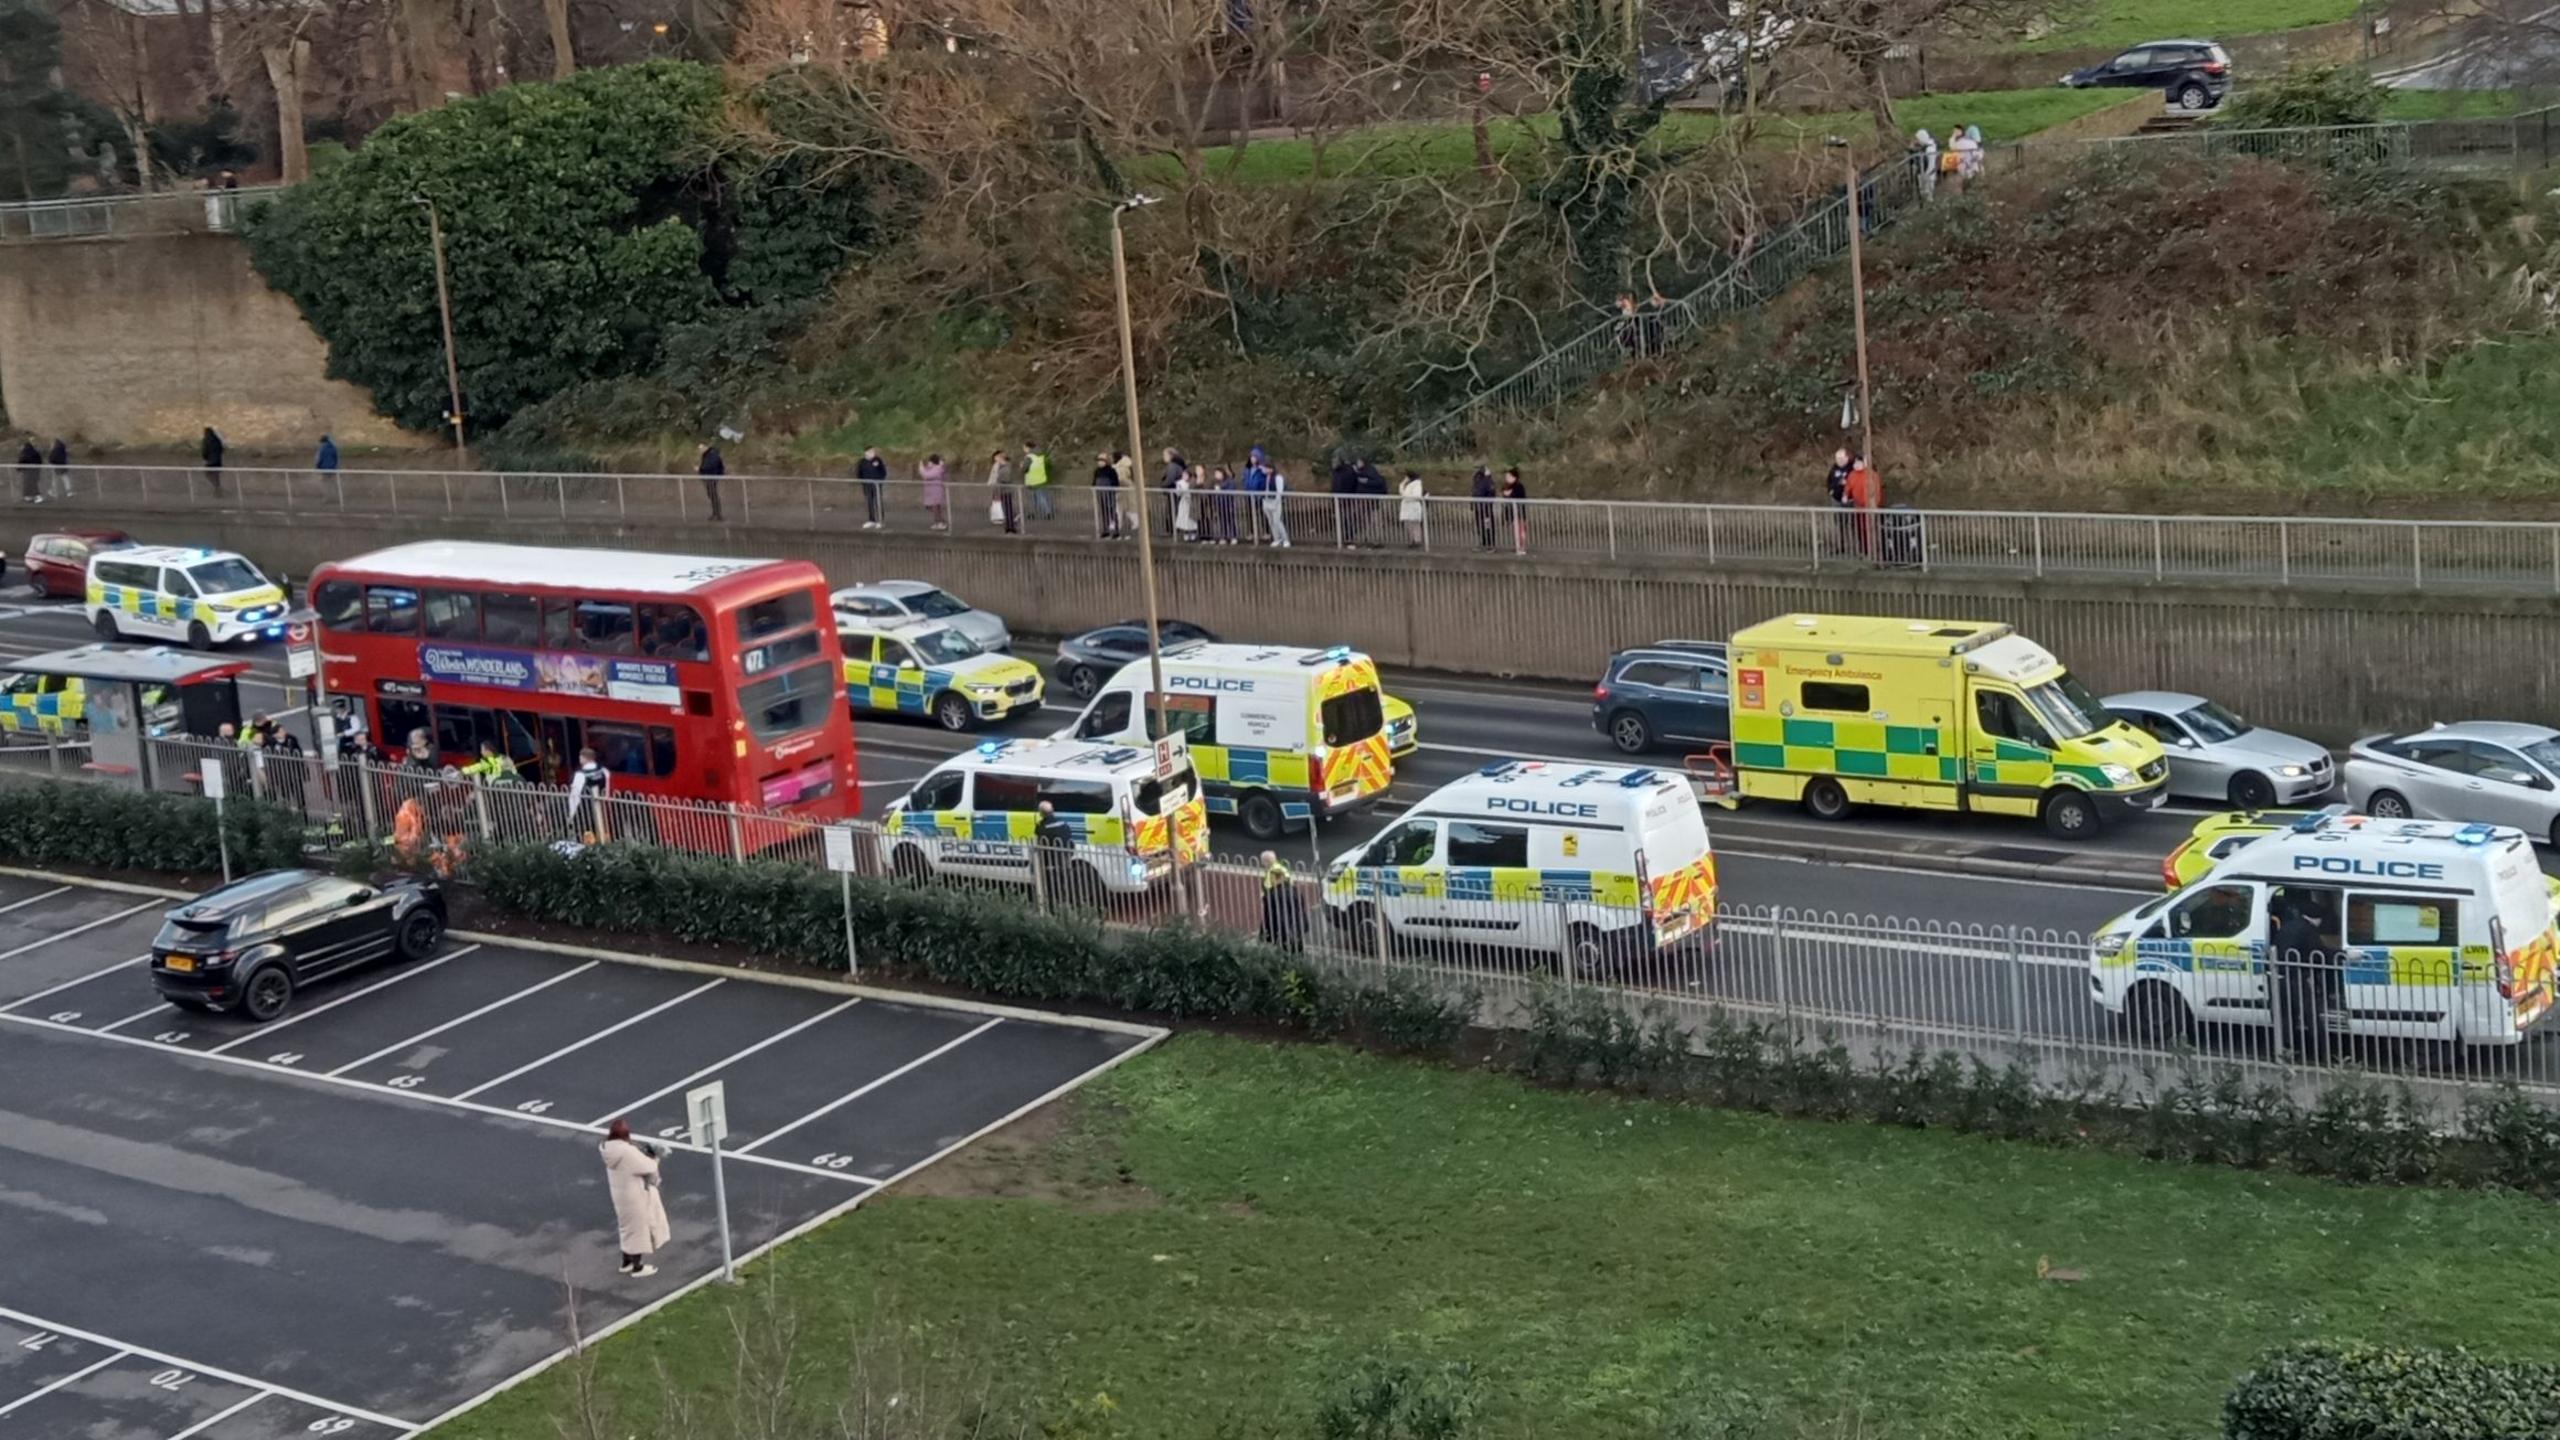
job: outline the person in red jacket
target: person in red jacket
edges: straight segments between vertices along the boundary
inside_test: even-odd
[[[1865,454],[1854,454],[1843,488],[1847,505],[1853,513],[1858,547],[1861,554],[1872,558],[1875,553],[1875,513],[1881,506],[1881,487],[1879,478]]]

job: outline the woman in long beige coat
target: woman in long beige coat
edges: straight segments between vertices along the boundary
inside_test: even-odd
[[[669,1223],[660,1196],[660,1166],[652,1150],[633,1140],[627,1120],[616,1119],[608,1129],[608,1137],[599,1147],[605,1166],[618,1229],[621,1270],[627,1274],[644,1277],[657,1273],[647,1257],[670,1239]]]

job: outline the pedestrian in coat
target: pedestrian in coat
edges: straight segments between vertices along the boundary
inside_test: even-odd
[[[56,437],[52,443],[48,457],[53,479],[53,494],[58,498],[68,498],[73,494],[70,454],[64,439]]]
[[[1236,503],[1239,486],[1234,473],[1226,466],[1213,467],[1211,481],[1210,518],[1212,523],[1207,537],[1220,545],[1237,544]]]
[[[1255,446],[1250,450],[1247,464],[1242,474],[1242,487],[1245,495],[1246,531],[1243,538],[1249,543],[1260,544],[1264,539],[1263,521],[1264,503],[1270,488],[1270,467],[1263,447]]]
[[[1362,456],[1357,467],[1360,494],[1363,498],[1358,502],[1359,514],[1357,525],[1359,535],[1368,543],[1383,545],[1383,539],[1378,533],[1383,520],[1384,498],[1389,492],[1387,481],[1371,459]]]
[[[1264,850],[1259,858],[1262,869],[1262,911],[1259,937],[1263,943],[1297,954],[1305,950],[1305,920],[1303,900],[1294,878],[1272,850]]]
[[[1515,545],[1515,554],[1526,555],[1527,513],[1525,501],[1528,497],[1520,472],[1515,466],[1504,471],[1500,494],[1505,503]]]
[[[1160,482],[1165,495],[1164,509],[1166,532],[1169,536],[1175,533],[1176,502],[1174,494],[1177,481],[1188,474],[1190,468],[1187,461],[1178,450],[1168,447],[1163,452],[1164,465]]]
[[[888,468],[877,446],[867,446],[855,467],[855,477],[861,484],[865,506],[866,518],[862,528],[871,530],[882,529],[883,509],[883,488],[888,476]]]
[[[1478,465],[1470,481],[1471,506],[1480,549],[1494,549],[1497,531],[1496,480],[1489,467]]]
[[[1000,448],[992,453],[987,479],[991,498],[989,520],[1000,524],[1006,534],[1019,534],[1020,512],[1014,489],[1014,472],[1007,452]]]
[[[1284,472],[1275,466],[1269,468],[1266,490],[1261,505],[1273,548],[1291,548],[1291,538],[1285,522],[1284,510],[1288,484]]]
[[[41,503],[43,498],[41,491],[43,472],[43,456],[32,436],[24,437],[17,459],[20,488],[19,503]]]
[[[1418,471],[1407,470],[1399,488],[1399,517],[1408,539],[1408,548],[1420,548],[1424,542],[1427,509],[1423,479]]]
[[[1338,457],[1331,470],[1329,480],[1333,499],[1334,523],[1338,548],[1349,548],[1356,543],[1358,494],[1360,486],[1359,473],[1352,456],[1346,453]]]
[[[1022,470],[1023,484],[1028,496],[1028,518],[1045,521],[1054,517],[1048,456],[1045,448],[1033,442],[1024,442],[1022,447],[1024,456]]]
[[[328,473],[336,472],[340,467],[340,454],[332,436],[324,433],[320,438],[315,454],[313,467],[317,472]]]
[[[698,447],[697,472],[710,505],[710,520],[715,523],[724,523],[720,493],[720,482],[725,473],[725,462],[716,444],[706,442]]]
[[[672,1237],[660,1193],[661,1179],[659,1159],[654,1145],[634,1138],[627,1119],[615,1119],[608,1128],[607,1137],[599,1146],[616,1220],[622,1273],[642,1278],[657,1273],[648,1258]]]
[[[1194,488],[1189,472],[1176,477],[1173,487],[1174,526],[1177,539],[1184,543],[1195,542],[1199,537],[1198,523],[1195,513]]]
[[[946,465],[939,453],[930,453],[918,470],[922,503],[930,518],[930,528],[938,533],[949,530],[949,518]]]
[[[1826,478],[1826,488],[1829,501],[1834,510],[1834,547],[1846,554],[1855,544],[1848,483],[1854,468],[1849,449],[1843,447],[1836,450],[1834,460]]]
[[[200,444],[200,459],[208,481],[217,494],[222,490],[221,477],[226,447],[223,438],[215,428],[208,426],[203,429]]]
[[[1109,539],[1122,538],[1122,525],[1119,504],[1120,473],[1111,452],[1101,450],[1097,455],[1091,481],[1096,493],[1097,526],[1100,538]]]

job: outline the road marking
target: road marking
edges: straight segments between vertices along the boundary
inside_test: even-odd
[[[988,1020],[944,1044],[906,1063],[825,1105],[761,1136],[731,1153],[745,1156],[768,1143],[830,1113],[884,1085],[934,1060],[1001,1023],[1000,1017]]]
[[[263,1037],[395,984],[414,978],[482,948],[480,944],[474,942],[423,964],[405,968],[398,973],[352,993],[260,1026],[234,1039],[208,1049],[201,1053],[219,1055],[251,1040]]]
[[[4,1015],[18,1007],[85,984],[119,970],[148,961],[151,957],[145,954],[105,967],[98,971],[81,976],[0,1006],[0,1015]]]
[[[458,1094],[455,1099],[467,1100],[484,1091],[534,1070],[663,1012],[725,983],[725,978],[715,978],[697,987],[488,1081]]]
[[[6,960],[51,943],[78,935],[166,903],[159,900],[150,900],[76,927],[47,936],[0,953],[0,960]]]
[[[148,1008],[106,1025],[97,1028],[97,1033],[105,1034],[115,1031],[126,1025],[165,1011],[175,1012],[176,1007],[164,1001]]]
[[[48,891],[0,907],[0,914],[5,914],[67,892],[73,887],[66,885],[62,885]]]
[[[169,1440],[189,1440],[237,1414],[267,1399],[274,1392],[261,1391],[170,1437]]]
[[[137,1345],[128,1345],[106,1337],[0,1305],[0,1317],[118,1351],[118,1359],[136,1355],[165,1365],[183,1369],[246,1388],[261,1391],[332,1412],[410,1433],[421,1427],[388,1415],[334,1402],[294,1389],[254,1379],[229,1371]]]
[[[79,1370],[66,1375],[5,1405],[0,1405],[0,1416],[4,1416],[52,1393],[123,1360],[135,1352],[118,1348],[114,1353]],[[74,1333],[54,1326],[43,1327],[66,1334]],[[100,1341],[93,1343],[112,1344]]]
[[[577,967],[402,1040],[327,1072],[328,1078],[337,1078],[353,1070],[424,1040],[453,1029],[595,968],[601,961],[589,961]]]
[[[582,1128],[591,1130],[616,1118],[626,1117],[645,1106],[839,1013],[858,1002],[861,997],[849,997],[838,1004],[742,1049],[640,1099],[610,1111],[586,1123]]]

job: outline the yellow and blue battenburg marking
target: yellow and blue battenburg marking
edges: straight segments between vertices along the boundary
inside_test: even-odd
[[[19,732],[64,733],[72,723],[85,719],[84,691],[75,682],[69,687],[48,693],[15,693],[0,697],[0,731]]]

